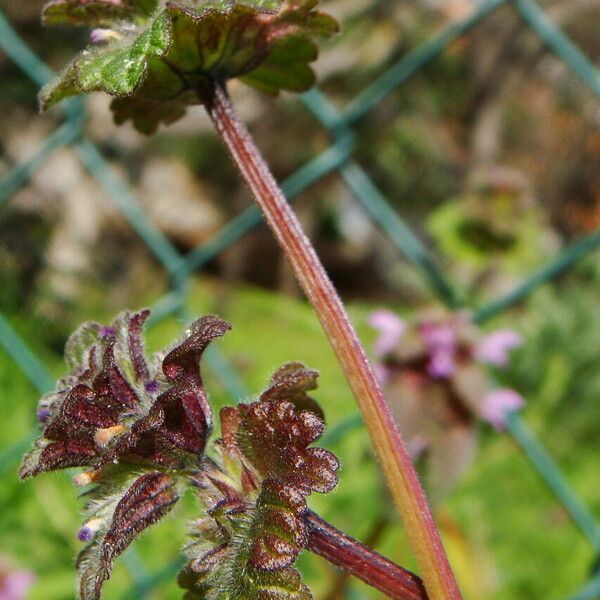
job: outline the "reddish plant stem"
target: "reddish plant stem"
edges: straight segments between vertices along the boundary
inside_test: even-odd
[[[324,558],[342,569],[395,600],[427,600],[428,597],[421,579],[414,574],[390,561],[378,553],[343,533],[311,511],[308,512],[306,519],[309,531],[308,549]]]
[[[312,246],[246,128],[237,116],[223,88],[216,83],[213,95],[203,99],[216,128],[257,201],[291,265],[300,284],[314,308],[335,352],[361,412],[403,523],[430,598],[434,600],[459,600],[461,596],[450,567],[435,523],[424,493],[379,384],[340,299]]]

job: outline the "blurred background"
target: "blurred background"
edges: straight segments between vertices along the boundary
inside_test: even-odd
[[[322,0],[322,6],[341,20],[343,33],[325,44],[316,66],[320,92],[271,99],[233,82],[231,95],[281,182],[308,163],[322,166],[332,147],[343,155],[309,186],[306,171],[288,184],[290,189],[306,186],[293,203],[374,359],[377,333],[369,324],[371,312],[386,308],[410,324],[445,305],[475,310],[482,328],[476,334],[507,328],[518,333],[523,342],[503,368],[485,372],[495,386],[516,390],[526,401],[519,420],[505,433],[472,416],[460,423],[471,442],[458,453],[450,437],[436,443],[452,457],[431,492],[440,526],[466,600],[600,599],[598,567],[600,533],[592,517],[600,518],[600,251],[600,75],[589,68],[600,63],[600,3],[596,0],[481,2],[473,0]],[[348,389],[317,322],[268,230],[261,225],[216,252],[201,255],[184,273],[166,268],[140,233],[139,207],[155,231],[183,256],[209,242],[252,203],[201,108],[190,110],[185,119],[149,138],[112,123],[106,96],[86,98],[83,132],[102,156],[99,160],[87,144],[53,145],[32,172],[14,170],[37,154],[79,106],[38,114],[37,84],[19,66],[8,22],[32,51],[56,71],[87,42],[89,31],[40,27],[41,1],[0,0],[0,44],[0,165],[0,599],[72,600],[80,503],[67,475],[55,474],[21,484],[17,479],[18,460],[35,428],[35,407],[41,391],[65,371],[61,352],[68,334],[83,320],[110,321],[121,309],[160,305],[165,316],[147,332],[151,351],[169,344],[190,318],[213,311],[234,323],[206,370],[207,388],[216,407],[259,393],[274,369],[285,361],[300,360],[322,372],[316,397],[325,409],[331,434],[325,442],[342,460],[341,484],[334,494],[310,502],[329,521],[410,569],[415,567]],[[181,597],[173,577],[186,521],[198,510],[193,497],[175,515],[150,531],[120,560],[104,596],[110,599],[168,599]],[[313,556],[303,555],[299,564],[317,599],[381,598]],[[551,22],[561,28],[577,54],[571,67],[545,44],[535,26],[557,41]],[[341,112],[350,106],[352,133],[326,122],[324,98]],[[525,288],[500,311],[494,303],[525,283]],[[183,304],[172,312],[163,296],[176,289]],[[566,503],[549,490],[544,477],[571,494]],[[525,21],[538,6],[544,9],[542,21]],[[401,222],[392,221],[381,205],[385,200]],[[20,596],[2,591],[12,585],[24,591]],[[405,67],[416,72],[399,86]],[[581,516],[578,528],[568,510]]]

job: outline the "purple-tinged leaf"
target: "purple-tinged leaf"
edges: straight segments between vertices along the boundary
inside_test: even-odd
[[[179,577],[180,585],[189,591],[184,598],[214,600],[225,598],[239,600],[253,598],[292,600],[307,600],[312,597],[292,565],[309,539],[304,517],[308,509],[305,498],[313,491],[328,492],[337,484],[338,459],[327,450],[308,446],[324,432],[324,423],[312,409],[301,409],[301,405],[306,404],[307,391],[316,388],[317,373],[298,363],[291,363],[278,370],[257,402],[222,409],[220,413],[222,437],[215,446],[219,454],[215,461],[205,461],[197,481],[200,497],[206,506],[206,516],[192,524],[192,541],[185,551],[191,561]]]
[[[150,315],[150,311],[147,309],[133,315],[128,319],[127,328],[127,337],[128,349],[135,377],[135,382],[145,382],[149,380],[150,376],[145,357],[143,344],[142,331],[145,322]]]
[[[122,313],[108,328],[92,323],[81,326],[68,341],[65,352],[72,372],[58,382],[56,391],[43,398],[39,408],[44,410],[43,434],[25,460],[21,474],[26,477],[45,471],[75,466],[97,469],[110,462],[120,462],[135,465],[141,462],[180,468],[196,464],[206,444],[212,421],[211,413],[200,375],[199,362],[203,352],[211,340],[222,335],[229,329],[229,325],[216,317],[206,317],[193,324],[183,339],[169,352],[161,363],[156,360],[149,366],[144,353],[142,327],[150,312],[142,311],[134,314]]]
[[[325,493],[332,490],[337,483],[337,472],[340,464],[333,454],[325,449],[307,447],[324,433],[324,422],[311,411],[298,411],[290,401],[261,401],[250,405],[241,404],[236,408],[224,408],[221,412],[222,431],[225,444],[228,448],[236,447],[250,466],[254,468],[263,479],[269,478],[292,482],[300,489]]]
[[[204,450],[208,434],[212,424],[212,414],[200,375],[199,364],[202,355],[210,342],[223,335],[231,328],[229,324],[216,316],[206,316],[195,322],[187,331],[184,340],[168,353],[161,364],[165,376],[172,386],[158,398],[158,403],[164,411],[164,422],[160,433],[177,447],[192,453],[199,454]]]
[[[97,454],[95,444],[91,441],[84,439],[68,439],[62,441],[42,442],[25,456],[19,472],[19,476],[23,479],[37,475],[41,472],[80,466],[87,466],[93,461]]]
[[[286,400],[293,403],[297,410],[307,410],[314,413],[320,418],[324,420],[324,413],[319,405],[307,392],[311,391],[317,388],[318,371],[308,369],[301,363],[294,362],[285,364],[273,374],[269,385],[259,398],[263,401],[274,400]]]
[[[81,600],[99,600],[103,583],[109,578],[114,559],[124,551],[139,533],[165,516],[179,499],[180,495],[176,481],[172,476],[159,472],[150,472],[139,477],[125,490],[118,490],[113,496],[90,503],[90,511],[92,518],[79,532],[83,541],[92,541],[80,554],[77,562],[80,575],[79,591]]]
[[[195,322],[181,339],[163,358],[161,353],[148,363],[145,356],[142,329],[150,311],[135,313],[121,313],[109,327],[91,323],[81,326],[67,342],[66,353],[71,372],[58,382],[56,390],[41,400],[38,411],[43,411],[42,434],[23,461],[21,477],[29,477],[44,471],[80,466],[88,469],[74,478],[76,486],[95,485],[86,495],[91,498],[87,511],[88,519],[77,535],[80,540],[89,543],[80,555],[78,563],[81,577],[80,596],[81,600],[97,600],[104,582],[108,579],[113,561],[141,531],[158,520],[169,511],[199,466],[212,422],[212,415],[200,374],[200,358],[209,343],[231,328],[227,323],[214,316],[205,317]],[[258,489],[252,473],[244,473],[244,489]]]

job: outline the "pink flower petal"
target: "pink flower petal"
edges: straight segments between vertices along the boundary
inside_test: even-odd
[[[25,600],[30,588],[35,581],[35,575],[29,571],[22,570],[20,571],[14,571],[3,575],[0,581],[0,600]]]
[[[481,410],[481,417],[498,430],[504,430],[506,427],[506,418],[508,413],[521,409],[524,405],[524,400],[520,394],[514,390],[506,388],[491,391],[484,397]]]
[[[519,346],[523,343],[521,336],[515,331],[507,329],[493,332],[482,339],[477,345],[474,350],[474,356],[480,362],[500,367],[505,366],[509,358],[508,354],[510,350]]]
[[[370,314],[368,321],[369,325],[379,331],[379,335],[374,345],[374,351],[377,357],[384,356],[392,351],[398,344],[406,329],[406,325],[404,321],[391,311],[385,310],[379,310]]]
[[[387,383],[390,377],[390,373],[388,368],[384,365],[380,363],[373,363],[373,369],[377,379],[383,385]]]
[[[413,460],[417,460],[418,458],[422,456],[429,446],[429,442],[425,436],[421,434],[418,434],[408,441],[407,446],[407,450]]]
[[[453,349],[448,350],[442,349],[437,349],[430,354],[430,360],[427,367],[427,370],[430,375],[435,378],[447,378],[453,375],[456,369],[456,365],[454,359],[454,353]]]
[[[456,343],[457,342],[455,328],[449,323],[423,323],[420,328],[421,335],[428,349],[430,359],[427,368],[429,375],[435,378],[448,378],[455,372],[456,366],[454,358],[455,358]]]
[[[425,342],[433,352],[437,349],[453,350],[456,344],[456,332],[450,323],[426,323],[421,326],[421,334]]]

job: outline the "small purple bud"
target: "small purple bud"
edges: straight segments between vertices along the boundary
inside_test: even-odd
[[[94,534],[88,527],[84,526],[78,531],[77,536],[78,540],[82,542],[89,542],[93,538]]]
[[[369,325],[379,331],[379,335],[375,343],[374,348],[375,354],[379,357],[383,356],[394,350],[406,330],[406,326],[405,322],[392,312],[387,310],[379,310],[370,314],[368,321]]]
[[[102,338],[114,337],[116,335],[116,331],[114,327],[106,326],[101,326],[99,331]]]
[[[45,423],[48,419],[51,413],[50,414],[50,409],[46,407],[39,407],[37,411],[37,416],[38,420],[42,423]]]
[[[158,390],[158,382],[154,380],[151,380],[145,384],[145,389],[147,392],[152,394],[157,392]]]

